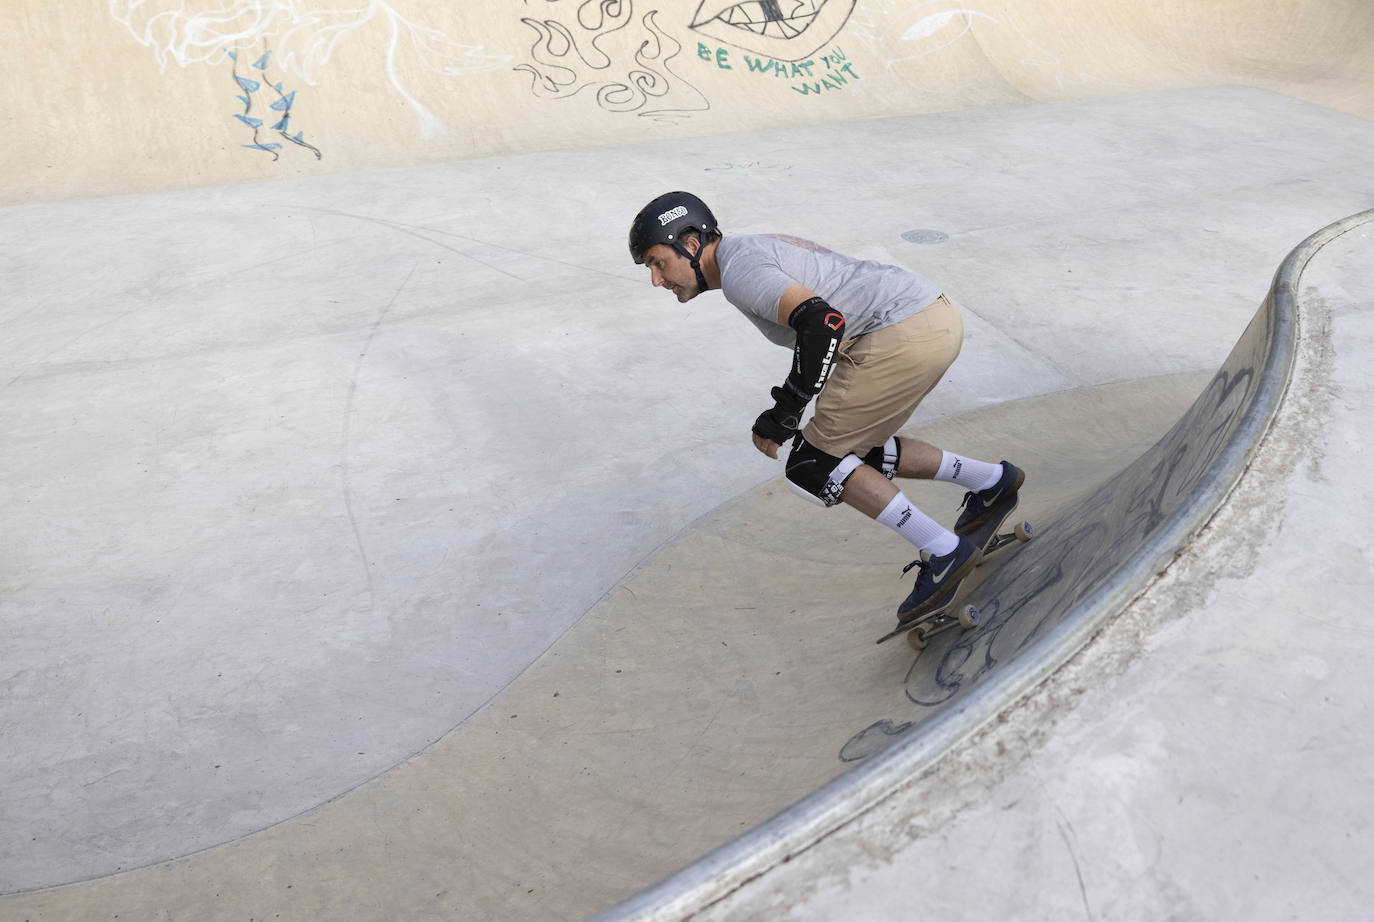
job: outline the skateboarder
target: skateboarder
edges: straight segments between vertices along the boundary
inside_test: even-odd
[[[1024,472],[1009,463],[991,463],[950,453],[918,439],[894,436],[960,353],[963,331],[960,314],[935,283],[919,275],[893,266],[796,246],[770,236],[723,235],[709,207],[690,192],[671,192],[654,199],[633,220],[628,245],[635,263],[649,267],[653,286],[667,288],[681,303],[716,288],[770,340],[793,350],[791,372],[771,393],[774,404],[759,415],[751,428],[755,447],[775,459],[782,444],[792,443],[785,464],[788,483],[828,506],[843,502],[890,528],[926,554],[911,592],[898,608],[899,623],[910,622],[943,602],[977,563],[982,551],[966,535],[992,517],[1009,511],[1024,480]],[[920,511],[890,481],[893,476],[949,481],[968,490],[953,532]],[[815,398],[813,418],[801,429],[802,411]]]

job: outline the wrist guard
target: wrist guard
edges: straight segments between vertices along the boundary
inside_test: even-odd
[[[805,398],[798,399],[798,395],[788,392],[785,387],[773,387],[771,394],[775,401],[775,406],[759,415],[752,429],[755,434],[781,445],[793,438],[800,427],[800,417],[807,402]]]

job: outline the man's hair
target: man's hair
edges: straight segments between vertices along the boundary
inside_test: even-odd
[[[685,231],[682,235],[683,238],[690,237],[696,238],[703,246],[722,239],[723,235],[718,229],[712,229],[704,232],[694,229]]]

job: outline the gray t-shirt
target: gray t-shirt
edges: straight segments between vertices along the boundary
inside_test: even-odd
[[[929,279],[899,267],[857,259],[823,249],[814,250],[765,235],[727,235],[720,240],[715,254],[721,273],[721,289],[727,300],[741,311],[770,340],[791,349],[796,341],[795,331],[778,323],[778,303],[784,291],[798,282],[841,312],[846,318],[845,338],[851,339],[906,319],[935,303],[942,289]]]

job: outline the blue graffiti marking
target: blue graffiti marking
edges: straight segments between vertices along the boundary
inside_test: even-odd
[[[266,103],[267,108],[282,115],[269,130],[277,132],[282,138],[294,145],[312,151],[317,159],[322,159],[322,152],[304,140],[304,132],[299,130],[293,135],[289,134],[296,97],[296,90],[287,91],[281,81],[274,83],[264,74],[270,64],[272,49],[267,49],[251,66],[264,73],[262,81],[252,79],[239,74],[236,69],[240,59],[235,51],[225,49],[227,57],[234,62],[233,77],[238,87],[245,92],[235,96],[242,105],[242,111],[234,114],[234,118],[253,131],[252,144],[240,145],[247,149],[270,153],[274,161],[280,158],[284,145],[276,142],[266,142],[258,136],[267,120],[252,115],[256,103]],[[277,98],[272,100],[263,99],[256,95],[264,91],[264,86],[275,91]]]

